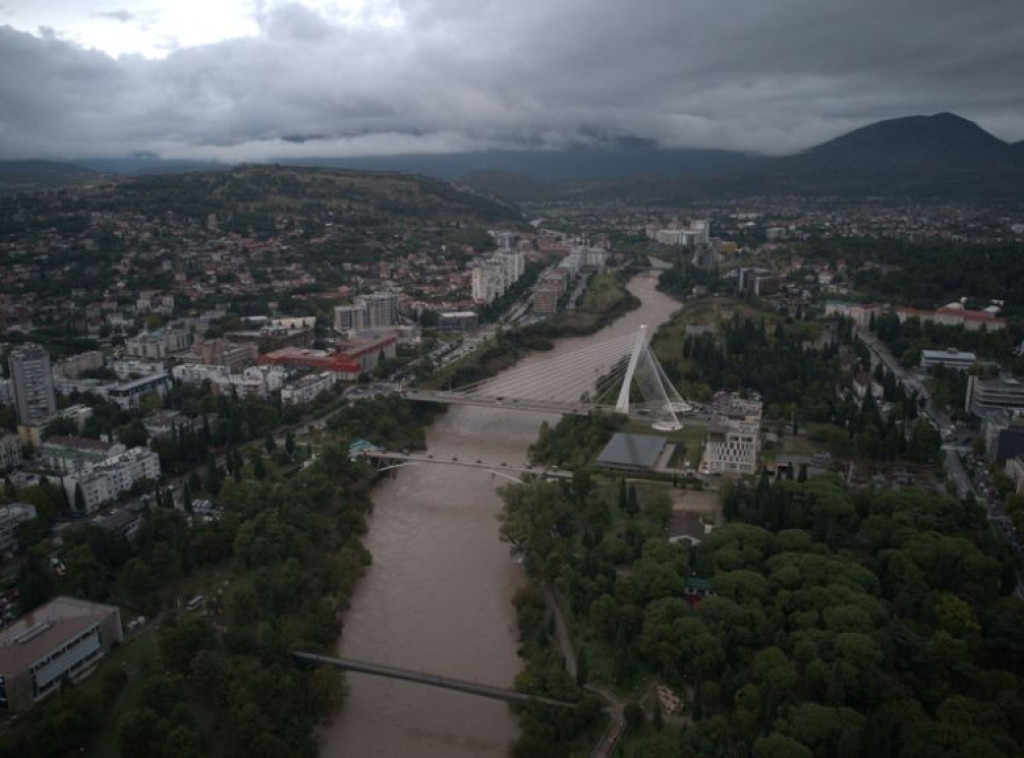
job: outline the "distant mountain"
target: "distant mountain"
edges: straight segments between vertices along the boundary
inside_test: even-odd
[[[848,133],[788,159],[790,164],[813,168],[858,171],[887,171],[896,168],[936,168],[991,166],[1010,159],[1013,147],[989,133],[973,122],[951,113],[940,113],[932,116],[914,116],[881,121]]]
[[[100,179],[101,174],[76,164],[36,160],[25,161],[0,161],[0,194],[9,194],[86,183]]]
[[[605,139],[596,146],[579,146],[564,150],[500,150],[438,155],[427,154],[352,158],[315,158],[277,161],[282,165],[414,173],[459,182],[468,187],[517,202],[563,200],[588,202],[623,200],[639,203],[677,203],[696,199],[758,195],[809,195],[1024,199],[1024,142],[1007,144],[967,119],[948,112],[927,116],[912,116],[876,122],[794,155],[773,158],[723,150],[662,149],[647,140]],[[150,154],[122,159],[84,162],[89,168],[132,174],[169,173],[230,168],[223,165],[162,160]]]
[[[608,200],[618,196],[638,202],[667,203],[726,196],[783,195],[861,197],[870,196],[1008,199],[1024,199],[1024,143],[1008,144],[990,134],[976,124],[954,114],[942,113],[931,116],[916,116],[886,120],[856,130],[795,155],[771,158],[729,153],[700,161],[700,151],[660,151],[666,158],[659,171],[636,171],[634,176],[605,177],[599,181],[580,179],[530,184],[539,177],[523,172],[527,176],[476,174],[462,178],[469,186],[503,195],[518,202],[540,199]],[[691,170],[681,172],[674,157],[685,153]],[[649,163],[657,159],[657,153],[645,157]]]
[[[335,167],[359,170],[384,170],[420,173],[444,179],[452,179],[478,173],[515,173],[539,182],[590,180],[600,180],[641,175],[670,176],[701,176],[737,168],[749,159],[746,154],[723,150],[663,149],[645,141],[626,141],[610,145],[594,147],[575,147],[563,150],[498,150],[453,154],[421,154],[374,157],[282,160],[281,165],[301,165]]]

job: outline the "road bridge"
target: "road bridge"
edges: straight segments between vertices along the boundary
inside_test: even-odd
[[[350,659],[332,657],[306,652],[292,652],[293,658],[301,663],[312,665],[328,665],[339,669],[426,685],[465,693],[511,703],[528,704],[539,704],[561,708],[575,708],[578,703],[533,695],[503,688],[420,672]]]
[[[646,327],[642,325],[636,333],[623,335],[576,351],[514,368],[499,376],[448,390],[430,390],[400,387],[399,394],[410,400],[560,414],[585,415],[600,411],[619,413],[634,419],[649,421],[658,430],[679,430],[682,426],[677,416],[692,411],[691,406],[681,397],[648,345]]]

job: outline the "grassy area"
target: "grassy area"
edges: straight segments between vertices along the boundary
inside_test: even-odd
[[[547,337],[581,335],[593,333],[639,305],[639,300],[627,291],[626,285],[629,279],[620,271],[609,271],[592,276],[576,310],[563,312],[532,328]]]
[[[81,688],[102,697],[104,677],[111,671],[122,670],[128,677],[124,688],[104,715],[103,722],[88,754],[97,758],[120,758],[117,716],[133,708],[138,698],[144,674],[157,665],[157,645],[156,624],[151,621],[141,632],[129,639],[102,662],[98,670],[80,684]]]
[[[681,444],[685,446],[685,458],[694,468],[699,464],[702,447],[707,431],[707,424],[683,420],[684,425],[682,429],[670,432],[659,431],[653,430],[648,422],[639,420],[631,420],[623,427],[622,432],[633,434],[661,436],[667,439],[672,444]]]

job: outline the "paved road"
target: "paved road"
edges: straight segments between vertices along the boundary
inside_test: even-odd
[[[978,490],[963,464],[962,455],[968,451],[964,447],[948,444],[942,446],[945,472],[956,488],[958,494],[962,499],[971,493],[985,508],[987,517],[992,528],[1019,556],[1024,557],[1024,544],[998,499]],[[926,401],[922,412],[941,432],[954,427],[947,414],[937,407],[927,389],[916,376],[902,367],[885,345],[876,336],[865,330],[857,329],[856,335],[878,359],[886,365],[905,388],[916,390]],[[1018,585],[1014,592],[1019,599],[1024,600],[1024,577],[1018,577]]]

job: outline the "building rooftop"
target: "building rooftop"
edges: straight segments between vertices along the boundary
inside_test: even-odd
[[[102,452],[112,451],[119,444],[106,442],[97,439],[81,437],[52,436],[43,441],[43,446],[55,446],[74,449],[91,450]]]
[[[666,444],[665,438],[653,436],[622,433],[616,433],[601,452],[597,460],[599,465],[614,467],[637,468],[652,468],[656,463]]]
[[[117,608],[113,606],[94,603],[65,596],[61,596],[28,613],[0,632],[0,675],[13,676],[45,656],[62,642],[99,623]]]

